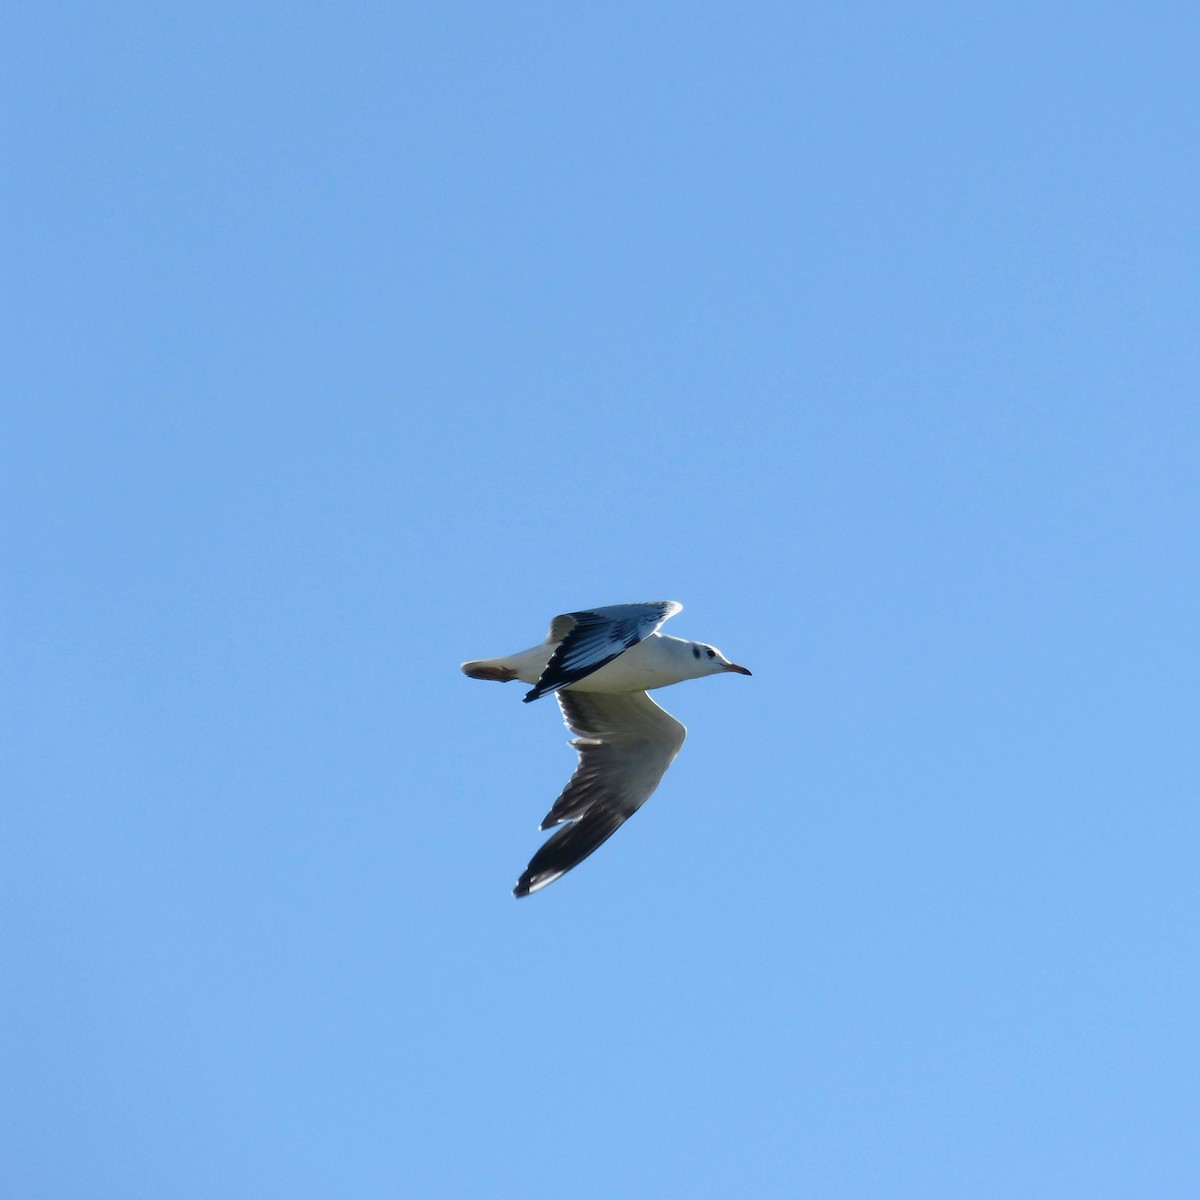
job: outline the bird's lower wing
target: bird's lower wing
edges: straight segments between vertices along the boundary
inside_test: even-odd
[[[580,755],[576,771],[542,823],[543,829],[570,822],[553,834],[536,853],[513,891],[518,898],[545,887],[588,856],[615,832],[653,793],[682,745],[687,730],[643,693],[612,695],[560,691],[558,698],[568,728],[578,736],[572,742]]]

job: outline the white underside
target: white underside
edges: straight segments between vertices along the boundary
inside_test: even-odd
[[[617,658],[563,690],[615,694],[645,691],[677,683],[688,676],[680,674],[678,656],[666,653],[668,643],[678,641],[659,634],[654,634],[621,653]],[[530,684],[537,684],[557,645],[544,643],[525,651],[497,661],[515,670],[517,679]]]

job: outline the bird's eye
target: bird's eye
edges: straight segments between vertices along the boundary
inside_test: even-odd
[[[711,648],[707,650],[707,655],[710,659],[715,657],[715,651]]]

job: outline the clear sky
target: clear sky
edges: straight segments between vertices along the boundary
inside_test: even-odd
[[[1199,708],[1200,510],[1200,15],[1187,4],[439,3],[19,5],[8,16],[0,63],[6,100],[3,560],[3,1171],[13,1200],[302,1200],[506,1196],[1006,1200],[1200,1196]],[[517,903],[509,892],[574,761],[554,703],[460,675],[460,661],[530,646],[559,611],[650,598],[684,602],[668,632],[709,641],[755,673],[689,682],[660,696],[691,736],[657,795],[603,850],[545,892]]]

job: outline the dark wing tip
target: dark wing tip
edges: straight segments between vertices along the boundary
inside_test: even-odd
[[[556,831],[536,852],[518,881],[513,894],[517,899],[540,890],[554,882],[590,855],[616,831],[631,813],[598,806]]]
[[[520,877],[513,889],[513,896],[518,899],[534,894],[558,879],[564,872],[548,871],[544,869],[538,869],[532,860],[529,866]]]

